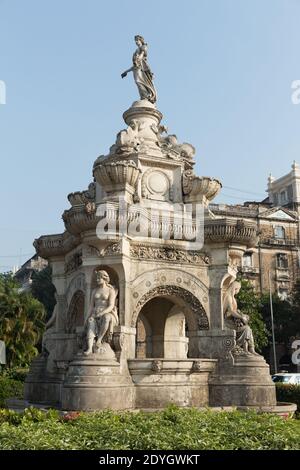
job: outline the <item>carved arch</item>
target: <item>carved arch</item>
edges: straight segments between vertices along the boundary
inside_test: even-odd
[[[85,292],[86,288],[85,276],[84,273],[81,273],[74,277],[73,277],[66,291],[66,298],[68,306],[70,306],[71,301],[76,291],[80,290],[84,292]]]
[[[145,304],[150,300],[156,297],[166,297],[175,300],[176,303],[181,302],[186,308],[186,312],[185,310],[188,325],[190,330],[199,330],[197,329],[205,330],[209,329],[209,323],[207,315],[199,299],[193,294],[184,288],[174,285],[166,285],[162,286],[157,286],[151,289],[142,296],[138,301],[133,312],[131,323],[131,327],[135,328],[139,313]]]
[[[80,327],[84,326],[84,312],[85,296],[83,290],[77,290],[74,294],[70,303],[67,314],[66,323],[66,333],[72,333],[76,331],[76,327]]]

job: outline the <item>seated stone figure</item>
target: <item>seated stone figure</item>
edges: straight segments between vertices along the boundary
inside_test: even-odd
[[[109,283],[110,279],[108,273],[103,270],[97,271],[97,286],[93,291],[91,297],[90,312],[85,324],[85,328],[84,333],[87,345],[87,349],[83,352],[86,356],[93,352],[94,341],[96,340],[96,352],[105,341],[106,338],[109,342],[112,338],[114,326],[118,324],[118,319],[116,303],[117,290]]]
[[[242,313],[237,307],[237,302],[234,295],[237,295],[241,287],[241,283],[235,280],[229,287],[225,295],[223,305],[223,309],[225,321],[225,326],[230,329],[234,329],[236,332],[236,342],[237,346],[241,347],[245,354],[260,355],[255,352],[253,334],[251,328],[248,323],[249,323],[249,316]]]

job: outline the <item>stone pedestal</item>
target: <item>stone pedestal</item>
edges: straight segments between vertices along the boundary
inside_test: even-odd
[[[59,406],[61,397],[61,388],[64,377],[64,371],[56,369],[54,373],[47,370],[47,357],[40,355],[32,361],[29,374],[27,375],[24,386],[24,399],[32,403],[37,403],[55,406]]]
[[[131,380],[129,376],[121,372],[120,365],[115,358],[105,358],[105,354],[96,353],[88,356],[80,354],[71,362],[62,389],[62,409],[69,410],[83,410],[87,411],[105,409],[131,409],[134,405],[134,388]]]
[[[262,356],[246,355],[233,357],[233,361],[219,361],[217,366],[210,378],[209,383],[210,397],[209,404],[212,406],[232,406],[230,405],[253,407],[272,406],[276,405],[276,393],[273,381],[272,381],[268,365]]]

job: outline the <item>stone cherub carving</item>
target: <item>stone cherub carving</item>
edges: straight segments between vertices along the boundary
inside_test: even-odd
[[[133,66],[121,74],[122,78],[126,77],[128,72],[133,72],[134,79],[139,91],[141,101],[142,100],[147,100],[154,104],[157,100],[157,95],[156,90],[154,86],[153,79],[153,75],[148,64],[147,59],[147,51],[148,47],[143,37],[137,34],[134,38],[137,46],[137,48],[133,55]]]
[[[172,159],[179,160],[184,160],[188,165],[190,168],[194,163],[193,161],[195,153],[195,148],[190,144],[185,142],[181,144],[179,143],[176,135],[172,134],[168,134],[168,128],[163,125],[158,125],[152,124],[151,127],[152,131],[156,134],[157,138],[157,145],[161,148],[163,153],[168,157]]]
[[[132,150],[137,150],[139,145],[145,140],[141,137],[140,138],[139,132],[144,129],[145,125],[144,121],[140,122],[134,118],[130,123],[127,129],[120,131],[117,135],[116,139],[116,143],[110,148],[110,153],[122,153],[127,151],[132,152]]]
[[[89,315],[86,321],[84,334],[88,348],[84,352],[85,356],[93,353],[94,343],[96,339],[95,348],[95,352],[100,349],[101,344],[111,341],[113,333],[114,326],[118,324],[118,317],[116,304],[117,292],[116,288],[110,284],[110,279],[108,273],[103,270],[99,270],[96,275],[97,287],[92,291]]]
[[[236,344],[242,349],[245,354],[260,355],[255,352],[253,334],[250,326],[249,325],[249,316],[244,314],[238,309],[237,304],[235,297],[241,289],[241,283],[237,281],[233,281],[230,285],[225,295],[223,305],[223,309],[225,320],[225,327],[236,330]]]

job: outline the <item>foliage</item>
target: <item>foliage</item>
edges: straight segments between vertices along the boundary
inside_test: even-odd
[[[5,401],[7,398],[11,398],[13,397],[21,399],[23,398],[23,382],[16,380],[10,379],[6,377],[0,377],[0,407],[4,407],[5,405]]]
[[[8,423],[12,425],[17,426],[21,424],[42,422],[46,422],[52,420],[56,421],[60,419],[59,412],[56,410],[51,409],[46,412],[42,410],[32,407],[25,409],[23,413],[19,413],[12,410],[6,409],[0,409],[0,425],[4,423]]]
[[[292,302],[292,304],[297,311],[299,312],[300,310],[300,277],[296,282],[293,289],[291,298]],[[300,331],[299,332],[300,334]]]
[[[53,311],[55,304],[56,304],[55,293],[56,290],[52,282],[52,271],[50,266],[48,266],[41,271],[32,273],[32,280],[31,291],[33,296],[41,302],[44,306],[46,310],[47,314],[47,320],[49,319]]]
[[[230,450],[239,449],[299,449],[300,437],[300,422],[292,419],[286,420],[273,415],[259,414],[252,412],[215,412],[211,410],[201,411],[194,409],[181,409],[171,406],[162,411],[150,413],[142,412],[119,412],[105,411],[94,413],[82,413],[74,419],[66,421],[58,417],[57,412],[50,412],[43,414],[38,410],[28,410],[16,417],[14,413],[6,411],[0,413],[0,449],[85,449],[90,450],[105,449],[131,450],[136,449],[152,450],[157,449],[181,450],[186,449],[226,449]]]
[[[4,377],[18,381],[24,382],[29,371],[29,369],[27,368],[21,368],[15,367],[9,368],[5,367],[5,369],[4,367],[0,373],[0,376]]]
[[[44,324],[45,310],[42,304],[29,293],[20,291],[19,286],[11,273],[0,274],[0,338],[6,343],[7,363],[9,367],[16,366],[26,366],[37,353],[37,350],[35,346],[38,342],[44,330]]]
[[[273,295],[272,303],[273,305],[274,329],[276,342],[289,346],[290,338],[296,336],[300,331],[300,320],[299,309],[291,302],[279,299],[278,295]],[[262,306],[261,310],[267,329],[271,330],[270,300],[268,295],[266,294],[262,296]]]
[[[268,344],[268,338],[270,334],[268,329],[267,329],[261,313],[260,311],[261,307],[261,303],[259,295],[255,292],[254,288],[251,283],[247,280],[241,279],[241,287],[240,291],[237,296],[238,305],[240,310],[245,314],[249,315],[250,319],[249,324],[252,329],[255,342],[256,351],[261,352],[264,347]]]
[[[297,404],[297,411],[300,412],[300,385],[292,384],[276,383],[276,393],[277,401],[284,402],[288,402]]]

